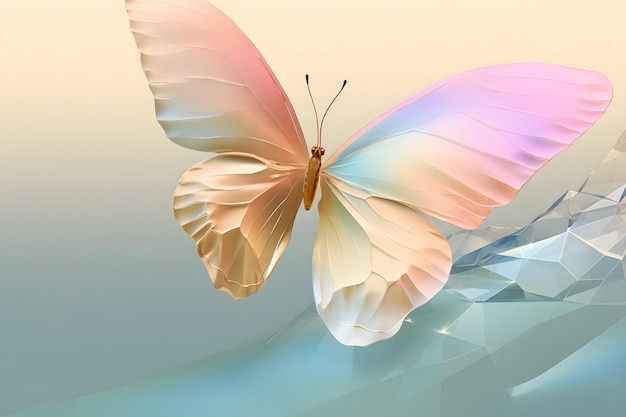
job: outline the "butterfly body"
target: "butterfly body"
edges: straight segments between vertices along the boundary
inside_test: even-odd
[[[303,202],[306,210],[310,210],[311,207],[314,201],[319,183],[320,175],[322,164],[322,158],[326,149],[316,146],[311,149],[312,154],[309,161],[306,179],[304,185],[304,191]]]
[[[318,145],[309,156],[298,119],[290,101],[262,55],[233,21],[206,0],[125,0],[132,31],[141,55],[141,62],[155,100],[157,118],[170,140],[189,148],[214,153],[182,175],[174,195],[174,214],[181,227],[195,240],[198,254],[215,286],[239,300],[260,291],[289,243],[294,220],[301,204],[311,209],[318,185],[322,193],[318,206],[320,225],[313,253],[313,287],[317,310],[334,337],[346,345],[366,345],[391,337],[398,331],[407,315],[439,292],[448,280],[452,256],[446,238],[428,217],[433,217],[463,228],[477,228],[493,209],[510,202],[532,175],[588,129],[604,112],[612,98],[612,86],[602,73],[536,62],[505,64],[475,69],[443,80],[391,108],[351,137],[322,164],[323,149]]]

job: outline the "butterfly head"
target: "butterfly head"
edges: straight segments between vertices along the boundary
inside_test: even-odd
[[[311,149],[311,156],[317,158],[321,160],[321,158],[325,153],[325,149],[321,147],[317,146],[313,146]]]

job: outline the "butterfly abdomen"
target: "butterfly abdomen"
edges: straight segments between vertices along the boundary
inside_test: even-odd
[[[307,172],[307,174],[304,185],[304,197],[303,195],[304,206],[306,210],[310,209],[314,200],[319,181],[321,166],[321,157],[325,154],[325,149],[320,147],[315,146],[311,150],[312,155],[309,161]]]

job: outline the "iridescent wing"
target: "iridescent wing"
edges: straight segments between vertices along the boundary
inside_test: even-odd
[[[277,164],[253,155],[240,153],[220,153],[196,165],[184,174],[175,192],[174,203],[174,214],[180,225],[197,243],[198,254],[205,265],[216,288],[226,291],[235,299],[242,299],[258,291],[266,281],[289,242],[292,226],[302,200],[304,177],[306,173],[305,169]]]
[[[612,87],[604,76],[594,72],[540,63],[520,63],[481,68],[449,78],[404,101],[369,124],[344,144],[328,161],[322,170],[321,228],[315,248],[314,269],[317,309],[333,333],[342,343],[363,345],[395,335],[407,313],[432,297],[446,282],[450,265],[449,252],[442,249],[443,236],[419,213],[425,213],[464,228],[475,228],[495,208],[510,202],[532,175],[557,153],[566,148],[602,115],[612,96]],[[415,232],[415,240],[401,244],[381,243],[395,241],[389,230],[405,230]],[[429,250],[437,255],[432,259],[416,254]],[[417,230],[417,224],[426,224],[426,231]],[[382,203],[395,209],[379,209]],[[340,248],[351,255],[343,256]]]
[[[400,328],[402,321],[409,312],[426,302],[439,292],[448,279],[451,265],[451,255],[448,243],[437,227],[415,210],[399,202],[371,195],[367,191],[354,188],[335,178],[327,176],[321,180],[322,198],[319,203],[320,227],[313,254],[314,270],[314,294],[318,312],[333,335],[343,344],[364,346],[393,336]]]
[[[251,153],[274,161],[291,164],[298,162],[307,163],[308,150],[292,105],[267,63],[252,43],[232,21],[218,9],[205,0],[126,0],[126,6],[132,31],[141,55],[141,62],[154,97],[157,119],[170,139],[180,145],[197,150],[217,152],[230,151]]]
[[[308,155],[306,145],[292,106],[273,73],[254,45],[228,17],[205,0],[126,0],[126,6],[132,31],[141,55],[141,62],[154,97],[157,119],[171,140],[187,148],[219,153],[193,167],[182,177],[175,193],[174,206],[175,217],[186,232],[196,241],[198,252],[217,288],[226,291],[235,299],[241,299],[259,290],[265,282],[288,244],[294,219],[300,205]]]

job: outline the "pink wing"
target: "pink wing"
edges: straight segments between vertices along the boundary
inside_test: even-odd
[[[541,63],[517,63],[480,68],[448,78],[404,101],[369,124],[344,144],[325,164],[322,171],[353,186],[368,190],[372,194],[402,202],[433,216],[465,228],[476,228],[493,209],[510,202],[531,176],[556,154],[566,148],[592,125],[604,112],[612,97],[611,83],[602,75],[595,72]]]
[[[126,0],[126,6],[131,26],[141,57],[142,65],[154,96],[157,118],[170,139],[180,145],[197,150],[217,152],[234,151],[251,153],[277,162],[306,164],[308,159],[307,147],[290,101],[264,59],[249,39],[226,15],[205,0]]]
[[[294,219],[302,200],[304,177],[308,160],[307,148],[292,106],[268,65],[253,44],[229,18],[205,0],[126,0],[126,6],[133,33],[141,55],[141,61],[154,96],[157,118],[170,139],[184,147],[219,153],[193,167],[184,174],[175,193],[174,204],[175,217],[183,229],[196,241],[198,254],[205,265],[216,288],[226,291],[235,299],[241,299],[256,292],[263,286],[289,242]]]
[[[423,212],[465,228],[476,228],[491,210],[512,200],[524,183],[553,156],[567,147],[600,117],[610,102],[612,89],[607,79],[599,73],[539,63],[523,63],[481,68],[447,79],[401,103],[365,127],[338,150],[321,170],[320,230],[314,252],[314,283],[317,310],[331,331],[344,344],[363,345],[394,336],[408,313],[431,298],[446,283],[451,263],[447,243],[439,231],[418,212]]]

